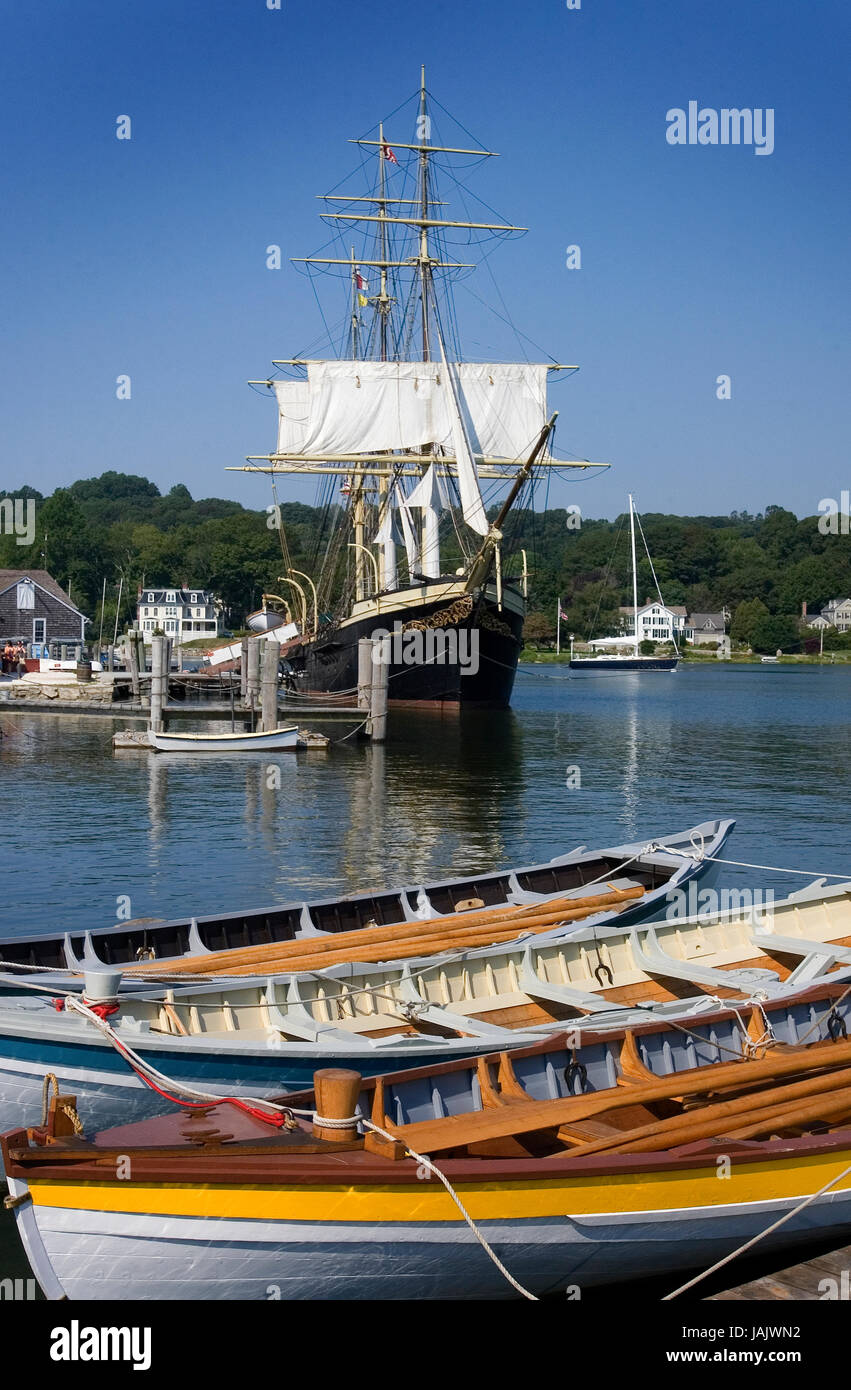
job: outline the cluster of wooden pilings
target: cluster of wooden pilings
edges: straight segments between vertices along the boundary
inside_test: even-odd
[[[297,695],[279,699],[279,672],[281,644],[270,637],[251,637],[243,639],[239,668],[239,703],[233,699],[236,680],[232,684],[230,718],[247,721],[264,732],[276,730],[281,713],[291,716],[306,713],[313,719],[360,717],[359,732],[377,742],[384,742],[387,730],[388,666],[376,649],[379,639],[364,638],[359,641],[357,703],[332,703],[335,697],[328,696],[328,707]],[[168,687],[172,642],[164,636],[153,636],[151,643],[151,676],[145,674],[145,650],[139,633],[129,632],[128,637],[129,673],[133,697],[140,699],[142,680],[149,686],[150,728],[155,732],[163,729],[168,703]],[[199,706],[198,717],[222,719],[227,716],[221,709],[204,711]]]

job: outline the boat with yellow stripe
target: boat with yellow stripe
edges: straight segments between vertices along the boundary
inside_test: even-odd
[[[851,1040],[753,1047],[751,1055],[662,1077],[648,1071],[632,1033],[623,1037],[617,1086],[589,1093],[562,1079],[545,1096],[531,1094],[511,1053],[475,1062],[478,1104],[472,1106],[457,1062],[430,1072],[433,1105],[424,1105],[423,1078],[408,1074],[365,1081],[355,1072],[335,1068],[316,1072],[314,1091],[293,1097],[273,1122],[249,1104],[194,1109],[103,1132],[90,1141],[75,1133],[73,1097],[54,1096],[45,1125],[6,1133],[1,1142],[14,1214],[34,1272],[48,1298],[199,1299],[454,1299],[566,1293],[574,1298],[591,1286],[708,1266],[753,1237],[764,1235],[763,1249],[780,1249],[851,1228]]]

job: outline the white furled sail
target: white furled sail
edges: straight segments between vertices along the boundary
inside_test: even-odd
[[[450,367],[447,362],[442,334],[439,335],[442,363],[445,370],[448,388],[453,448],[456,460],[458,484],[464,522],[481,535],[486,535],[489,529],[484,507],[477,473],[460,408],[458,389],[454,378],[455,366]]]
[[[382,519],[374,539],[373,543],[382,547],[383,563],[382,587],[390,591],[398,586],[396,553],[398,545],[403,543],[404,539],[400,526],[394,514],[394,510],[392,494],[388,494]]]
[[[404,494],[401,484],[397,483],[391,494],[400,520],[404,541],[409,575],[413,574],[418,568],[418,547],[414,532],[413,520],[408,507],[408,501]]]
[[[297,395],[292,382],[276,383],[280,415],[279,442],[289,444],[278,453],[297,453],[310,457],[363,454],[438,446],[452,453],[455,445],[454,417],[461,410],[473,455],[508,460],[522,459],[546,423],[546,364],[452,364],[455,391],[444,362],[324,361],[309,362],[305,398]],[[306,429],[300,438],[297,427],[306,404]]]
[[[307,429],[309,410],[309,385],[306,380],[294,380],[272,382],[278,406],[278,431],[277,450],[278,454],[293,453],[297,454],[302,451]]]
[[[432,463],[406,500],[408,508],[416,507],[423,509],[423,538],[421,572],[428,578],[438,578],[441,572],[438,528],[439,524],[439,513],[445,504],[435,466]]]

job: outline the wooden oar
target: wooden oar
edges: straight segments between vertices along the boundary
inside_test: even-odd
[[[643,896],[644,889],[638,886],[630,889],[614,890],[584,899],[561,899],[538,905],[534,914],[525,909],[498,912],[486,923],[474,924],[457,915],[450,919],[434,918],[348,932],[330,933],[324,937],[230,949],[213,953],[216,957],[234,965],[259,964],[269,959],[285,959],[306,953],[313,955],[361,945],[406,939],[431,933],[447,933],[457,930],[472,930],[473,926],[488,927],[523,923],[522,931],[529,925],[545,921],[558,921],[564,914],[582,911],[588,912]],[[168,972],[173,973],[196,968],[198,963],[210,959],[206,956],[184,957],[168,964]],[[162,962],[141,963],[133,969],[145,974],[164,967]]]
[[[433,953],[441,949],[445,941],[452,948],[460,940],[486,944],[491,941],[507,940],[522,933],[547,930],[563,922],[575,921],[594,914],[604,907],[617,908],[643,895],[644,889],[639,887],[598,895],[589,900],[568,900],[533,916],[508,915],[476,928],[464,924],[447,927],[441,919],[406,923],[391,936],[389,927],[333,934],[327,937],[221,951],[165,962],[153,961],[135,964],[125,973],[136,975],[147,975],[267,973],[270,968],[275,971],[321,968],[314,962],[321,960],[325,964],[362,960],[388,960],[401,957],[400,947],[421,943],[421,951],[413,950],[407,954]],[[366,956],[363,951],[381,947],[377,954]]]
[[[851,1112],[851,1087],[840,1092],[824,1096],[805,1105],[798,1104],[785,1107],[778,1113],[761,1119],[739,1128],[725,1132],[723,1139],[732,1138],[743,1140],[768,1132],[844,1118]]]
[[[436,936],[429,935],[390,945],[380,944],[371,948],[358,948],[350,952],[342,945],[338,952],[317,956],[290,958],[282,962],[271,961],[264,963],[262,974],[295,973],[322,970],[334,965],[348,963],[367,964],[433,956],[446,953],[455,953],[489,945],[509,944],[518,939],[518,928],[499,930],[487,929],[474,933],[461,932]],[[554,921],[534,926],[530,924],[524,925],[520,933],[523,937],[550,932],[554,926],[572,921],[582,921],[597,909],[585,909],[572,914],[562,914]],[[212,975],[243,976],[254,976],[258,974],[257,964],[253,964],[232,968],[215,964],[205,972]],[[612,910],[615,914],[621,910],[621,905],[613,905]]]
[[[742,1132],[729,1125],[729,1121],[741,1115],[748,1116],[749,1122],[764,1121],[785,1112],[803,1099],[838,1090],[845,1094],[851,1086],[851,1068],[844,1067],[825,1074],[757,1093],[710,1104],[698,1111],[691,1111],[643,1125],[632,1130],[578,1144],[570,1150],[572,1156],[583,1156],[595,1153],[645,1152],[674,1147],[719,1135],[731,1136]],[[754,1132],[760,1132],[758,1123]]]
[[[851,1063],[851,1039],[837,1044],[828,1043],[759,1061],[746,1061],[709,1066],[675,1074],[646,1085],[640,1084],[551,1101],[532,1101],[527,1105],[471,1113],[387,1128],[400,1140],[418,1152],[436,1152],[488,1139],[552,1128],[556,1130],[563,1124],[600,1115],[609,1110],[763,1081],[826,1067],[834,1068]]]

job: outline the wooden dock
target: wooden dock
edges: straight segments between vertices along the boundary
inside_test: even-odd
[[[818,1254],[802,1262],[711,1295],[706,1301],[847,1301],[851,1298],[851,1246],[845,1246],[835,1250]]]

